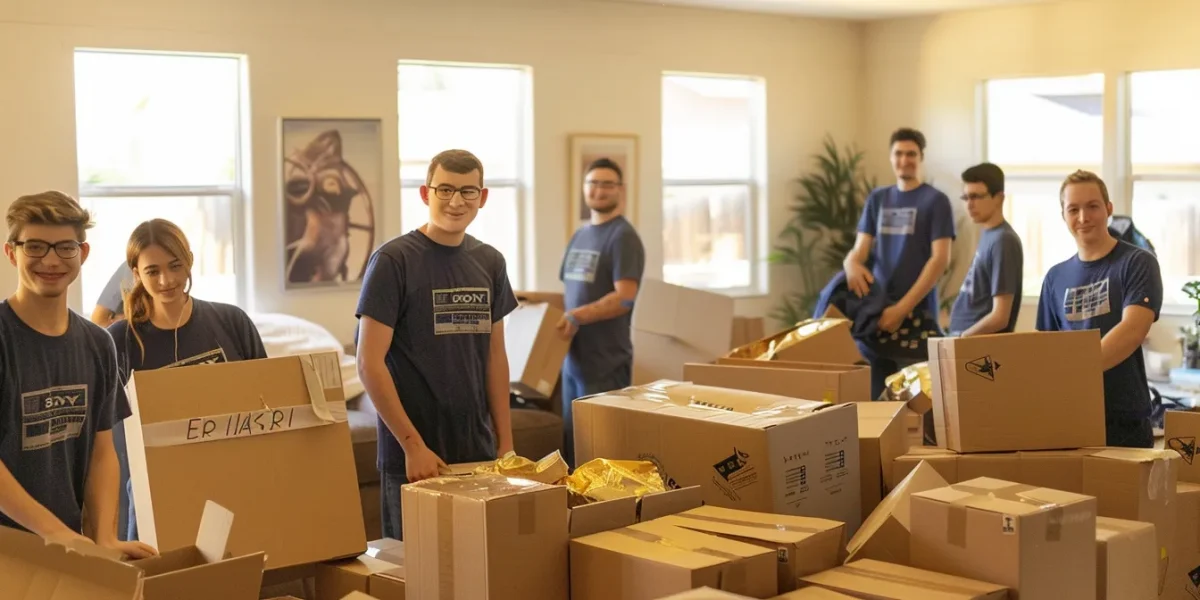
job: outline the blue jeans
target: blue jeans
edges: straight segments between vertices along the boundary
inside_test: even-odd
[[[383,537],[399,540],[403,540],[401,501],[401,487],[408,483],[405,475],[384,473],[380,473],[381,477],[381,523]]]
[[[564,437],[563,456],[570,468],[575,469],[575,456],[572,403],[575,399],[625,388],[631,386],[631,365],[626,364],[619,368],[605,377],[586,381],[569,373],[565,367],[562,372],[562,415],[564,427]]]

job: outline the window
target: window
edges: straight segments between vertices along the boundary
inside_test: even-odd
[[[1028,79],[991,80],[986,83],[985,158],[1004,168],[1006,177],[1006,217],[1022,239],[1025,259],[1023,289],[1026,296],[1039,296],[1043,276],[1050,267],[1067,259],[1075,253],[1074,241],[1061,217],[1059,191],[1063,179],[1076,169],[1087,169],[1101,174],[1104,154],[1104,77],[1101,73],[1080,76]]]
[[[765,162],[765,85],[761,80],[735,77],[668,74],[663,77],[663,206],[664,280],[677,285],[736,293],[766,293],[759,228],[763,220],[761,184]]]
[[[1132,178],[1132,217],[1137,228],[1155,245],[1164,283],[1164,302],[1171,304],[1192,304],[1180,290],[1186,282],[1200,278],[1200,233],[1200,117],[1195,110],[1195,104],[1200,95],[1200,70],[1135,72],[1129,76],[1129,156]]]
[[[401,226],[407,231],[420,227],[428,221],[428,209],[420,199],[419,188],[425,184],[429,162],[438,152],[453,148],[466,149],[478,156],[484,166],[485,184],[489,189],[489,199],[467,232],[500,251],[506,260],[510,282],[514,289],[520,289],[524,278],[524,212],[530,137],[530,74],[528,68],[484,65],[471,66],[433,63],[401,63],[399,67],[399,147],[401,182]]]
[[[238,264],[241,201],[239,167],[242,61],[237,57],[80,50],[75,53],[76,115],[80,202],[93,213],[96,225],[87,235],[92,249],[81,275],[84,314],[90,314],[102,289],[116,270],[126,264],[125,250],[130,234],[139,223],[154,218],[166,218],[182,228],[194,253],[193,291],[206,300],[239,303]]]

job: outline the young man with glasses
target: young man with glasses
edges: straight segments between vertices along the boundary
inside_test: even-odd
[[[1000,167],[990,163],[983,163],[969,168],[963,172],[964,192],[962,197],[970,217],[982,230],[975,255],[951,310],[950,334],[963,337],[1014,331],[1018,317],[1022,297],[1023,249],[1020,237],[1006,221],[1003,214],[1004,192],[1004,174]]]
[[[430,211],[428,224],[382,245],[370,258],[356,313],[359,320],[357,359],[359,374],[379,416],[378,466],[382,482],[381,514],[384,536],[402,540],[401,485],[437,476],[450,464],[491,460],[513,450],[509,393],[509,373],[502,321],[517,305],[501,252],[465,233],[488,198],[481,161],[465,150],[449,150],[434,156],[419,195]]]
[[[119,467],[111,428],[131,413],[120,388],[114,342],[105,330],[67,309],[67,290],[77,277],[89,251],[85,233],[92,225],[90,216],[74,199],[57,191],[19,197],[7,210],[6,219],[9,234],[4,253],[19,275],[16,292],[0,305],[0,525],[25,529],[50,540],[66,544],[85,542],[116,549],[133,559],[153,555],[155,550],[141,543],[118,541]]]
[[[602,158],[590,163],[585,172],[583,195],[591,213],[590,223],[577,230],[570,241],[560,268],[560,279],[564,284],[566,313],[558,324],[559,334],[572,340],[562,371],[562,412],[564,423],[564,459],[574,468],[574,451],[572,403],[577,398],[622,388],[631,385],[633,354],[631,335],[631,313],[644,270],[644,247],[635,229],[623,216],[625,198],[623,176],[620,166],[610,159]]]

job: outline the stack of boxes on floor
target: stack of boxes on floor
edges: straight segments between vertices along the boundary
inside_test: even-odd
[[[870,402],[869,377],[842,318],[819,319],[764,338],[754,321],[733,319],[731,303],[704,293],[647,281],[634,324],[638,348],[635,387],[578,400],[574,408],[577,470],[571,474],[555,453],[537,463],[516,456],[481,465],[453,465],[450,474],[402,489],[405,542],[365,539],[336,362],[323,354],[134,374],[135,430],[129,433],[138,523],[143,538],[169,551],[153,563],[128,563],[72,551],[14,532],[0,539],[0,581],[16,583],[22,600],[259,599],[263,585],[306,577],[310,588],[291,594],[311,600],[549,600],[892,599],[1136,600],[1200,598],[1193,582],[1200,574],[1200,484],[1200,463],[1192,468],[1200,414],[1169,415],[1166,451],[1105,448],[1098,335],[1093,332],[1020,334],[934,341],[925,381],[896,402]],[[532,351],[520,384],[545,396],[538,351]],[[931,410],[940,448],[921,448],[920,413]],[[530,319],[529,348],[540,348],[552,310]]]

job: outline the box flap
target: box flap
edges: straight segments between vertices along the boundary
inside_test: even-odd
[[[662,517],[675,514],[698,507],[703,504],[701,486],[690,486],[685,488],[672,489],[643,495],[639,503],[638,520],[643,521],[653,520]]]
[[[761,513],[709,506],[704,506],[660,519],[665,523],[699,531],[765,541],[780,544],[794,544],[799,543],[815,535],[844,528],[844,523],[825,519]]]
[[[734,299],[726,295],[678,286],[654,279],[643,279],[639,288],[637,301],[632,317],[632,329],[669,337],[710,354],[714,357],[724,355],[731,346],[734,311]],[[705,327],[697,327],[696,323],[704,323]]]
[[[773,553],[768,549],[693,531],[661,522],[645,522],[628,527],[599,533],[572,540],[572,544],[582,544],[656,562],[691,570],[696,570],[721,565],[734,560]]]
[[[945,479],[928,463],[921,461],[903,480],[896,485],[868,517],[861,527],[853,536],[847,546],[849,560],[853,560],[882,529],[889,520],[893,519],[907,531],[911,531],[910,507],[912,495],[923,492],[943,488],[948,485]],[[907,539],[893,541],[902,545],[896,551],[907,557]]]
[[[937,597],[947,600],[1004,599],[1008,597],[1008,590],[1005,586],[868,559],[863,559],[823,572],[803,577],[803,581],[842,591],[873,597],[912,598],[929,598],[932,591],[941,592]]]
[[[501,498],[535,491],[552,489],[556,487],[524,479],[512,478],[486,473],[474,473],[469,475],[442,476],[407,485],[406,488],[419,492],[450,495],[477,500],[487,500]]]
[[[201,519],[196,541],[196,546],[207,563],[216,563],[225,557],[228,540],[232,527],[233,513],[209,499],[206,503]]]
[[[763,429],[807,417],[821,409],[835,409],[849,405],[834,405],[754,392],[661,380],[647,385],[631,387],[577,400],[587,403],[662,414],[675,417],[704,420],[740,427]]]
[[[405,556],[404,542],[402,541],[390,538],[383,538],[368,543],[368,548],[365,554],[369,557],[373,558],[397,565],[403,565]]]
[[[876,402],[861,402],[857,403],[859,430],[859,439],[870,439],[879,438],[895,419],[898,413],[906,407],[906,402],[892,402],[878,401]]]
[[[1091,499],[1091,497],[1052,489],[1020,484],[984,477],[974,479],[942,488],[918,493],[913,496],[940,502],[965,507],[1020,516],[1057,508]]]
[[[86,554],[65,546],[47,542],[34,534],[0,526],[0,583],[9,594],[15,589],[16,597],[22,600],[140,600],[142,588],[142,572],[134,566],[90,553]]]
[[[1170,460],[1178,458],[1179,454],[1171,450],[1146,449],[1132,448],[1107,448],[1089,453],[1091,457],[1139,463],[1152,462],[1158,460]]]
[[[637,523],[637,499],[633,497],[625,497],[582,505],[572,508],[569,513],[569,527],[570,537],[575,538],[629,526]]]

